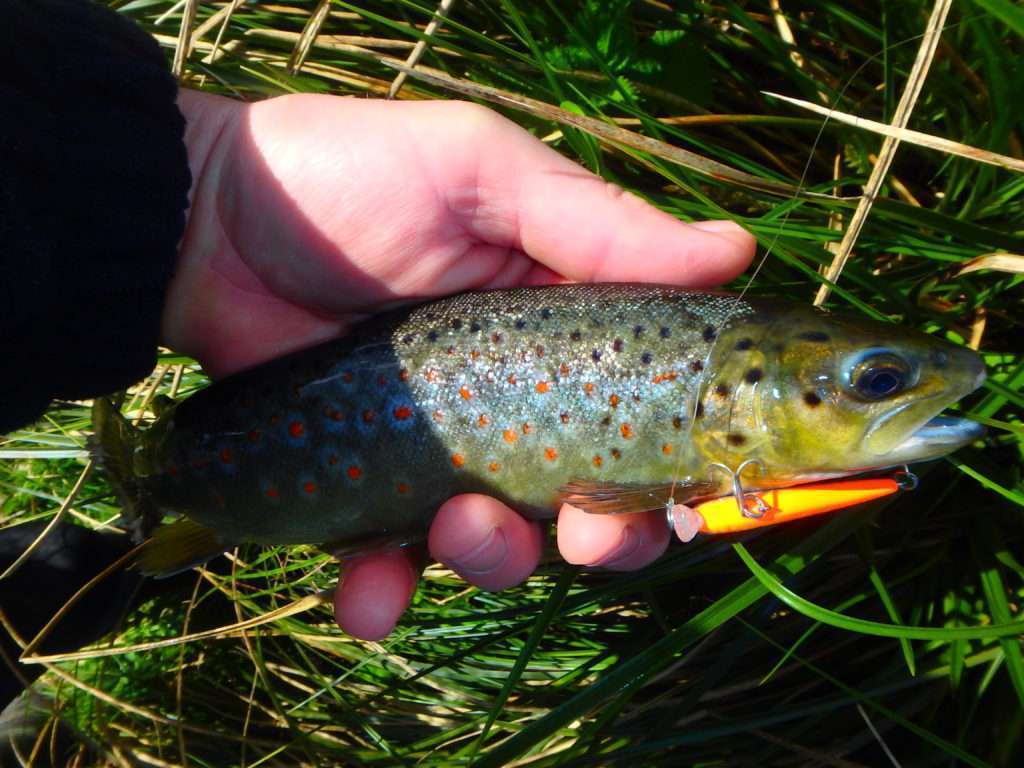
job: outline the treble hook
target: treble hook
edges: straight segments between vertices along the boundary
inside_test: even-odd
[[[735,471],[721,463],[709,463],[709,477],[713,469],[720,469],[731,477],[733,492],[740,514],[748,518],[758,519],[764,516],[771,508],[756,494],[749,494],[755,503],[755,509],[751,510],[746,507],[747,493],[742,486],[741,475],[748,466],[756,466],[762,475],[766,474],[766,469],[764,464],[760,459],[752,458],[741,463]]]
[[[912,473],[907,465],[903,465],[902,469],[895,472],[892,478],[897,484],[901,491],[913,491],[919,486],[919,478],[913,473]]]

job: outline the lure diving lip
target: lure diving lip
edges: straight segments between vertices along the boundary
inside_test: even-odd
[[[691,509],[680,505],[674,505],[668,512],[670,525],[682,541],[690,541],[697,532],[719,534],[740,532],[823,514],[875,500],[895,493],[903,488],[899,481],[891,477],[870,478],[825,482],[766,491],[760,491],[755,494],[767,507],[757,514],[740,515],[735,496],[725,496],[702,503]],[[748,506],[753,502],[748,497]]]

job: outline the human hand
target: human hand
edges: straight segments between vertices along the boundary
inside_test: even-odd
[[[732,278],[746,267],[754,253],[753,237],[728,221],[684,224],[585,171],[494,112],[463,102],[390,102],[309,95],[281,97],[250,105],[183,90],[178,100],[188,122],[186,137],[194,179],[189,219],[163,317],[163,343],[196,358],[216,378],[344,333],[355,322],[392,305],[470,290],[570,281],[641,281],[708,287]],[[480,588],[497,590],[519,583],[535,569],[541,555],[542,529],[495,499],[474,494],[458,496],[443,504],[429,532],[429,553]],[[418,552],[404,550],[366,555],[346,562],[334,602],[338,626],[356,637],[379,640],[390,632],[412,597],[422,563]],[[650,515],[594,516],[564,505],[558,517],[558,547],[567,561],[628,571],[643,566],[662,554],[670,537],[662,517]]]

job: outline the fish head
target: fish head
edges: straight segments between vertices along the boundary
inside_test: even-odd
[[[720,335],[708,359],[694,431],[705,459],[735,468],[748,459],[758,459],[765,468],[754,484],[763,487],[778,487],[938,458],[981,437],[984,429],[968,419],[937,416],[943,410],[980,386],[986,377],[983,361],[974,351],[901,326],[828,313],[807,307],[779,310],[765,306],[746,318],[736,318]]]

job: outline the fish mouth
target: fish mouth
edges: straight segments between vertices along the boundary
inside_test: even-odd
[[[905,464],[942,457],[983,437],[986,429],[981,425],[968,419],[943,416],[936,416],[926,422],[882,457],[887,465]]]

